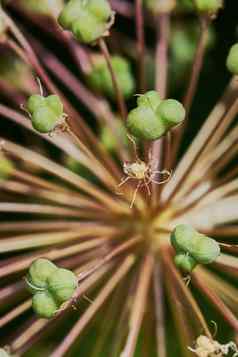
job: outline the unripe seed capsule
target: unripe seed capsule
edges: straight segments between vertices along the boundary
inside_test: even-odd
[[[36,260],[31,264],[28,275],[28,279],[31,285],[36,287],[37,288],[46,288],[47,286],[47,280],[51,275],[57,271],[57,266],[50,261],[46,259],[42,258]]]
[[[157,113],[161,118],[166,126],[170,127],[178,124],[182,122],[185,118],[185,110],[182,104],[176,100],[172,99],[168,99],[163,101],[162,102],[158,107],[157,109]]]
[[[33,114],[31,119],[33,128],[41,133],[48,133],[53,131],[57,125],[58,123],[59,118],[49,107],[45,106],[43,106],[36,110]]]
[[[4,154],[0,153],[0,181],[3,180],[5,180],[9,178],[10,177],[14,170],[14,166],[12,162],[6,158]]]
[[[147,106],[149,105],[155,112],[158,106],[161,102],[162,101],[158,92],[153,90],[150,91],[147,92],[147,93],[143,95],[139,95],[137,99],[137,102],[138,106]]]
[[[78,283],[77,278],[75,274],[69,270],[65,269],[58,269],[54,274],[50,275],[48,279],[48,284],[49,290],[57,302],[62,303],[70,299],[78,285]]]
[[[174,259],[176,266],[182,270],[188,272],[192,272],[195,267],[196,267],[197,263],[195,259],[189,255],[188,254],[180,253],[181,254],[177,254]]]
[[[27,111],[31,114],[33,114],[39,107],[44,106],[45,106],[45,98],[43,96],[36,94],[32,95],[31,95],[27,101],[26,106]]]
[[[59,307],[57,303],[54,299],[52,295],[46,291],[47,292],[39,292],[34,295],[32,299],[32,305],[33,309],[37,315],[43,318],[47,318],[48,319],[54,316]]]
[[[93,14],[97,19],[103,21],[107,21],[109,17],[110,18],[112,11],[109,3],[108,0],[89,0],[87,6],[88,11]]]
[[[106,30],[105,24],[103,22],[99,21],[92,15],[87,11],[83,11],[78,18],[72,25],[72,31],[77,40],[80,42],[88,44],[93,42],[97,40],[100,37],[101,37]]]
[[[63,114],[63,105],[60,99],[57,95],[50,95],[44,99],[47,104],[57,116],[57,117],[61,117]]]
[[[214,262],[220,254],[220,249],[219,245],[215,240],[204,235],[199,233],[190,226],[188,225],[179,225],[174,230],[171,235],[171,242],[177,253],[182,253],[187,254],[196,260],[197,263],[204,264],[208,264]]]
[[[235,43],[230,49],[227,59],[226,63],[228,70],[232,73],[236,75],[238,75],[238,43]]]

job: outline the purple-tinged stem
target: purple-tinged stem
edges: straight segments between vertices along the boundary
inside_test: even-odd
[[[145,76],[145,48],[144,27],[143,6],[142,0],[136,0],[135,7],[136,18],[135,16],[136,24],[137,43],[138,63],[138,73],[139,89],[140,93],[144,93],[146,89]]]

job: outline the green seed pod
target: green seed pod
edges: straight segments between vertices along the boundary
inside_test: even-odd
[[[43,96],[36,94],[34,94],[29,97],[26,104],[26,108],[29,113],[32,114],[36,111],[39,107],[47,105],[45,103],[45,98]]]
[[[228,70],[232,73],[236,75],[238,75],[238,43],[235,43],[230,49],[227,59],[226,63]]]
[[[145,7],[154,14],[164,13],[172,11],[175,8],[176,2],[175,0],[166,0],[168,1],[160,0],[144,0]]]
[[[63,105],[60,99],[57,95],[49,95],[49,96],[45,98],[45,100],[47,104],[54,112],[58,118],[63,116]]]
[[[112,11],[109,3],[108,0],[88,0],[87,9],[90,13],[91,13],[99,20],[103,21],[107,21],[110,17],[112,13]]]
[[[85,10],[85,6],[83,6],[83,2],[80,0],[70,0],[64,7],[59,16],[58,19],[59,24],[64,28],[70,30],[74,22],[78,20],[78,19],[81,14],[81,12]]]
[[[0,181],[8,179],[10,177],[14,170],[14,166],[11,160],[7,159],[3,153],[0,153]]]
[[[149,91],[146,94],[138,96],[137,101],[138,106],[147,106],[149,105],[155,112],[158,106],[161,102],[162,101],[158,92],[153,90]]]
[[[94,16],[89,13],[85,11],[81,13],[81,14],[77,21],[74,22],[72,26],[72,31],[77,40],[80,42],[88,44],[94,42],[100,37],[102,37],[106,30],[106,25],[102,22],[97,20]]]
[[[190,226],[188,225],[179,225],[174,230],[171,235],[171,243],[175,249],[177,253],[187,253],[199,263],[202,264],[208,264],[214,262],[220,254],[220,248],[218,243],[214,240],[204,235],[199,233]]]
[[[110,6],[109,2],[106,0],[70,0],[64,8],[59,16],[58,20],[62,27],[69,30],[73,32],[74,36],[81,42],[88,44],[94,42],[105,34],[108,29],[109,24],[108,22],[113,13]]]
[[[48,319],[54,316],[59,307],[57,303],[51,294],[47,292],[38,292],[33,296],[32,301],[32,305],[33,309],[37,315],[43,318],[47,318]]]
[[[32,125],[34,129],[41,133],[49,133],[53,131],[57,125],[59,120],[59,118],[52,109],[51,109],[47,106],[42,106],[35,111],[31,117]]]
[[[223,1],[221,0],[195,0],[195,4],[196,6],[198,11],[208,13],[214,13],[218,11],[222,6],[223,5]]]
[[[57,268],[55,264],[48,260],[43,258],[39,258],[32,263],[29,269],[29,271],[27,279],[31,285],[30,287],[34,290],[34,285],[36,288],[35,292],[36,290],[40,288],[47,288],[47,280],[52,274],[56,272],[58,268]]]
[[[167,99],[162,102],[158,107],[156,111],[165,124],[167,128],[171,127],[180,123],[185,119],[185,115],[186,113],[184,108],[182,104],[179,102],[173,99]]]
[[[62,303],[70,299],[72,296],[78,285],[78,281],[76,275],[72,272],[70,270],[64,269],[58,269],[58,270],[53,273],[55,274],[50,275],[48,279],[48,286],[49,290],[57,302]]]
[[[175,255],[174,261],[177,267],[184,271],[188,272],[192,272],[195,267],[196,267],[197,263],[195,259],[187,254],[182,253]]]
[[[115,99],[115,92],[110,73],[107,64],[105,60],[102,56],[95,56],[93,68],[91,72],[89,73],[87,78],[90,86],[97,91],[105,94],[110,97]],[[130,66],[126,59],[120,56],[112,56],[111,61],[113,69],[115,73],[118,85],[120,88],[123,95],[127,98],[131,96],[134,91],[135,86],[135,82],[132,74]]]

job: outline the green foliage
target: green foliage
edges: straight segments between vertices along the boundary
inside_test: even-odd
[[[102,56],[96,56],[94,60],[92,71],[88,74],[87,79],[91,87],[97,91],[115,99],[115,91],[109,69],[105,60]],[[121,90],[123,95],[127,98],[133,94],[135,86],[135,82],[132,73],[130,65],[126,59],[120,56],[112,56],[111,61],[114,72],[116,76],[117,82]]]
[[[127,127],[131,134],[140,139],[151,140],[157,140],[162,136],[171,128],[179,123],[184,120],[185,116],[185,111],[181,103],[175,100],[171,99],[161,101],[158,93],[154,91],[149,91],[144,95],[140,96],[137,101],[138,106],[129,113],[127,123]]]
[[[26,106],[27,111],[30,113],[31,117],[32,126],[33,126],[35,130],[39,131],[41,133],[49,133],[53,131],[59,122],[63,115],[63,105],[58,96],[54,95],[51,95],[47,97],[44,97],[40,95],[32,95],[28,100]]]
[[[235,43],[230,49],[227,59],[226,64],[229,71],[233,74],[238,75],[238,43]]]
[[[175,263],[181,268],[186,271],[192,271],[197,264],[210,264],[216,260],[220,253],[220,249],[219,245],[215,240],[197,232],[192,226],[186,225],[178,225],[172,233],[171,236],[171,243],[176,251]]]
[[[8,179],[11,175],[14,169],[14,166],[12,162],[8,159],[6,157],[3,153],[0,152],[0,181]]]
[[[76,289],[78,284],[76,275],[72,272],[70,270],[59,268],[49,260],[41,258],[34,261],[31,265],[29,269],[28,275],[26,280],[29,288],[33,295],[32,302],[32,306],[34,310],[40,317],[47,318],[51,318],[56,312],[64,302],[68,301],[72,296]]]
[[[88,44],[94,42],[101,37],[105,35],[109,27],[109,21],[113,14],[109,2],[106,0],[70,0],[65,6],[59,16],[58,20],[61,26],[65,29],[72,31],[77,40],[84,43]]]

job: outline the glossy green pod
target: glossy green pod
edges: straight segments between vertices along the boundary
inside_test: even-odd
[[[57,302],[62,303],[70,299],[75,291],[78,285],[78,281],[76,275],[72,272],[70,270],[64,269],[56,269],[58,270],[48,277],[48,286],[49,290]]]
[[[34,129],[41,133],[49,133],[53,131],[57,125],[60,118],[58,117],[52,109],[47,106],[43,106],[39,108],[32,114],[31,120],[32,124],[32,125]]]
[[[182,122],[185,118],[186,113],[184,108],[182,104],[176,100],[172,99],[168,99],[161,102],[156,111],[157,115],[159,115],[162,120],[164,123],[167,129],[176,125]]]
[[[85,10],[85,6],[81,0],[70,0],[64,7],[59,16],[58,19],[59,24],[64,28],[70,30],[74,22],[78,20],[78,18],[81,14],[81,12]]]
[[[87,6],[86,6],[88,11],[92,14],[99,20],[104,21],[102,22],[108,21],[112,13],[111,7],[108,1],[109,0],[88,0]]]
[[[40,317],[48,319],[52,318],[58,310],[59,306],[51,294],[46,291],[44,292],[38,292],[33,296],[32,301],[32,307],[36,314]]]
[[[188,254],[195,259],[198,263],[203,264],[208,264],[214,262],[220,254],[220,249],[219,245],[215,240],[204,235],[199,233],[190,226],[188,225],[178,225],[172,233],[171,236],[171,243],[175,249],[177,253],[183,253]]]
[[[36,287],[36,292],[38,287],[39,288],[47,288],[47,284],[48,284],[47,280],[51,275],[57,271],[57,266],[53,263],[47,259],[41,258],[39,258],[32,263],[29,269],[27,279],[31,285],[31,288]]]
[[[26,110],[31,114],[32,114],[39,108],[46,105],[45,102],[45,97],[42,96],[38,94],[34,94],[29,97],[26,103]]]
[[[226,63],[226,65],[229,71],[233,74],[238,75],[238,43],[236,43],[230,48]]]
[[[83,11],[78,18],[72,25],[72,31],[77,40],[84,43],[89,44],[96,41],[98,39],[103,36],[107,28],[106,24],[105,23],[98,20],[92,14],[87,11]]]
[[[49,96],[45,98],[45,101],[49,108],[50,107],[52,110],[57,116],[58,117],[62,117],[63,113],[63,105],[59,97],[60,96],[54,95],[49,95]]]
[[[190,273],[191,272],[192,272],[195,267],[196,267],[197,263],[195,259],[186,253],[180,253],[175,256],[174,261],[177,267],[182,270]]]

